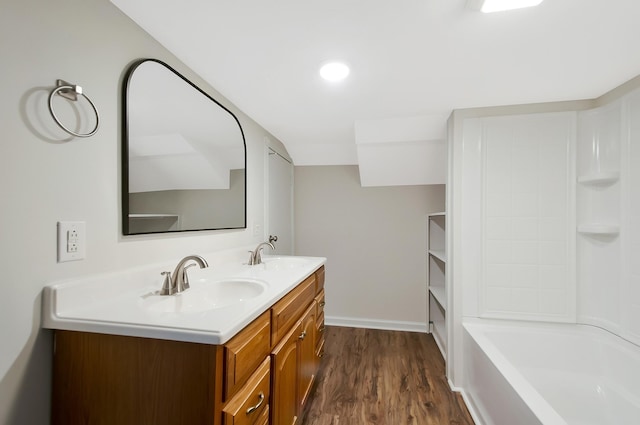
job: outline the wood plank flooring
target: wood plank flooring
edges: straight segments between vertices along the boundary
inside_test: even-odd
[[[303,425],[441,425],[445,424],[474,425],[472,420],[460,395],[450,391],[445,375],[444,362],[432,336],[428,334],[326,326],[325,353],[322,366],[318,374],[314,393],[308,405]]]

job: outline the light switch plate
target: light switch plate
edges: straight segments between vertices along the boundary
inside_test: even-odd
[[[61,221],[57,223],[58,262],[64,262],[84,259],[86,254],[86,223],[79,221]]]

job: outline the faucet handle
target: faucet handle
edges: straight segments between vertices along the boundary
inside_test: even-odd
[[[174,291],[174,289],[172,285],[172,281],[171,272],[167,271],[165,271],[160,274],[164,276],[163,283],[163,285],[161,289],[159,294],[162,295],[173,295]]]

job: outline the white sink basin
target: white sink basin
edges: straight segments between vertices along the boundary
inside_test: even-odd
[[[269,257],[263,258],[262,262],[266,270],[283,270],[294,269],[304,267],[310,263],[307,259],[294,257],[284,257]]]
[[[214,281],[203,279],[193,281],[192,287],[181,293],[168,296],[163,296],[152,293],[141,296],[140,307],[148,311],[163,313],[195,313],[222,308],[254,298],[262,294],[269,285],[265,282],[258,280],[237,278]]]

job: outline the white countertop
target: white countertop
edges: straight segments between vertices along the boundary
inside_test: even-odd
[[[217,264],[204,269],[189,268],[191,288],[186,291],[197,291],[206,281],[229,279],[248,279],[261,282],[267,287],[260,295],[228,306],[199,312],[158,312],[144,307],[144,298],[160,289],[162,285],[161,269],[157,267],[141,268],[108,274],[57,282],[45,287],[43,297],[43,328],[100,333],[212,344],[223,344],[326,262],[326,257],[289,257],[264,255],[264,264],[252,266],[238,263]],[[269,260],[293,258],[300,260],[290,267],[269,267]]]

